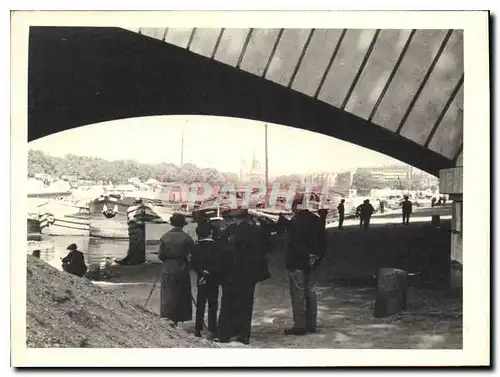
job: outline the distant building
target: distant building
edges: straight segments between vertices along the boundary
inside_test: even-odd
[[[423,183],[426,188],[429,188],[433,186],[439,187],[439,181],[438,177],[433,176],[433,175],[425,173],[423,173]]]
[[[411,166],[407,165],[392,165],[388,166],[383,166],[367,168],[359,169],[370,173],[374,181],[378,183],[389,183],[400,180],[407,182],[412,175],[412,170]]]
[[[127,179],[129,180],[127,182],[131,184],[139,184],[141,182],[139,178],[134,177],[134,178]]]
[[[61,180],[71,182],[76,182],[78,179],[79,178],[75,175],[62,175],[61,178]]]
[[[160,183],[159,181],[153,178],[148,179],[145,183],[145,184],[153,187],[159,185]]]
[[[318,172],[316,173],[309,174],[304,176],[303,180],[303,184],[323,187],[324,186],[329,187],[333,187],[336,173],[322,172]]]
[[[261,166],[260,162],[256,159],[254,154],[253,158],[249,167],[246,164],[244,160],[242,164],[241,175],[241,180],[245,182],[250,182],[265,183],[265,170]]]
[[[52,181],[52,176],[50,174],[42,173],[38,173],[34,175],[34,178],[41,181]]]
[[[353,178],[353,173],[349,171],[345,171],[347,172],[342,172],[338,173],[335,175],[334,186],[335,189],[342,192],[347,192],[351,189]]]

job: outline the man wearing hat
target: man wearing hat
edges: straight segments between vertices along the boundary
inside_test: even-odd
[[[365,199],[363,203],[359,206],[358,207],[360,219],[360,228],[368,229],[370,225],[370,221],[371,217],[375,210],[374,209],[369,200],[370,199]]]
[[[81,251],[77,250],[77,245],[73,243],[67,247],[69,251],[68,255],[61,260],[63,264],[62,266],[64,271],[75,275],[81,277],[83,277],[87,271],[87,267],[84,259],[84,255]]]
[[[223,292],[219,322],[219,340],[224,343],[229,341],[233,336],[238,341],[244,344],[249,344],[250,340],[255,287],[257,283],[269,277],[268,272],[262,268],[267,266],[265,259],[265,249],[259,228],[253,224],[252,218],[247,212],[237,213],[237,221],[226,229],[231,247],[230,257],[224,259],[222,286]]]
[[[315,289],[316,283],[316,271],[325,253],[323,241],[324,233],[324,227],[322,219],[306,209],[298,208],[302,203],[303,197],[296,197],[293,202],[292,207],[292,211],[294,215],[290,222],[289,229],[289,239],[286,256],[286,266],[288,271],[290,286],[290,291],[292,303],[294,324],[292,328],[285,330],[285,335],[303,335],[316,332],[317,316],[317,297]]]
[[[163,262],[161,280],[161,293],[160,316],[171,320],[176,324],[180,322],[192,320],[191,288],[189,260],[194,247],[194,242],[192,238],[183,231],[183,227],[187,225],[184,215],[180,214],[173,214],[170,219],[170,223],[174,227],[160,238],[159,259]]]
[[[326,253],[327,246],[326,225],[327,221],[326,219],[328,215],[328,209],[322,208],[318,210],[318,215],[320,219],[321,224],[320,225],[322,230],[319,242],[319,246],[321,250],[321,255],[325,255]]]
[[[338,228],[339,230],[343,229],[343,225],[345,217],[345,199],[341,199],[341,200],[338,206],[337,207],[339,217],[338,224]]]
[[[409,197],[410,196],[406,195],[404,196],[404,200],[401,205],[402,207],[403,221],[403,225],[408,225],[409,223],[410,216],[412,212],[412,203],[409,199]]]
[[[196,245],[193,251],[191,262],[193,269],[197,274],[197,289],[196,312],[195,335],[200,338],[203,325],[205,309],[208,301],[208,329],[211,333],[211,337],[215,338],[217,334],[217,322],[218,300],[222,263],[222,251],[213,236],[213,227],[206,221],[200,221],[196,229],[197,239]]]

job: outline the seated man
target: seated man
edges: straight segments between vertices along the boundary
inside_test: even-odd
[[[77,250],[77,245],[73,243],[73,244],[69,245],[67,249],[69,252],[67,256],[62,259],[63,266],[63,270],[67,272],[75,275],[81,277],[83,277],[87,271],[87,267],[84,259],[84,255],[81,251]]]

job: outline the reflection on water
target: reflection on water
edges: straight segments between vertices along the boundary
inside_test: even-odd
[[[66,247],[72,243],[76,243],[79,250],[84,253],[87,265],[98,263],[105,257],[120,259],[126,256],[129,244],[128,240],[109,239],[97,238],[85,236],[50,236],[46,235],[42,242],[29,243],[28,250],[30,255],[34,249],[41,249],[40,258],[58,269],[62,269],[61,263],[60,259],[67,255]],[[158,245],[148,245],[146,248],[146,259],[153,262],[157,262]],[[399,216],[395,218],[373,218],[371,222],[374,224],[395,224],[400,222]],[[195,230],[196,226],[190,223],[184,230],[194,239],[196,239]],[[431,217],[412,217],[411,222],[431,221]],[[344,226],[357,225],[360,220],[354,219],[344,221]],[[327,228],[336,227],[337,223],[327,224]],[[441,216],[442,221],[447,219],[451,216]]]
[[[75,243],[80,251],[84,253],[87,265],[98,263],[105,257],[120,259],[126,256],[129,244],[128,240],[122,240],[104,239],[85,236],[45,236],[43,243],[33,244],[30,248],[30,255],[33,249],[41,249],[40,258],[55,267],[61,270],[62,268],[60,259],[66,256],[68,252],[66,249],[71,243]],[[146,254],[158,253],[158,246],[147,246]]]

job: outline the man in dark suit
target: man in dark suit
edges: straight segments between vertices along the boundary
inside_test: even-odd
[[[233,336],[238,341],[244,344],[250,344],[251,324],[254,300],[255,285],[269,277],[266,258],[266,247],[263,241],[262,232],[247,213],[240,218],[237,223],[230,225],[226,230],[230,247],[230,254],[225,259],[222,282],[223,294],[219,319],[219,342],[227,343]]]
[[[404,225],[408,225],[409,223],[409,219],[412,212],[412,203],[407,195],[404,196],[404,200],[402,203],[402,207],[403,223]]]
[[[299,206],[302,202],[301,198],[296,198],[292,205],[292,211],[294,215],[290,222],[289,231],[289,238],[286,257],[286,267],[288,271],[290,286],[290,291],[292,303],[294,324],[292,328],[285,330],[285,335],[303,335],[316,332],[317,318],[317,301],[316,286],[317,270],[325,253],[325,248],[323,247],[324,227],[322,220],[307,209],[299,209]]]
[[[207,222],[199,222],[196,232],[198,239],[192,253],[191,264],[194,270],[197,274],[197,290],[196,311],[195,336],[200,337],[203,326],[205,310],[208,301],[208,329],[211,334],[211,338],[215,338],[217,334],[217,322],[218,300],[220,280],[221,279],[222,255],[218,242],[214,239],[212,226]]]
[[[337,208],[338,210],[339,218],[338,229],[343,229],[343,224],[345,216],[345,206],[344,208],[345,199],[341,199],[341,200]]]

